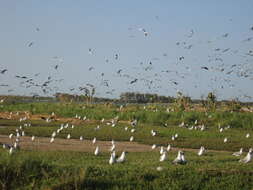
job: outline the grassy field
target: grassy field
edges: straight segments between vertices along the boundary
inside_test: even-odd
[[[177,125],[183,121],[189,125],[193,124],[196,120],[209,126],[218,126],[218,124],[223,125],[221,126],[230,125],[235,128],[239,128],[252,129],[253,123],[253,113],[245,112],[227,112],[222,108],[218,109],[214,112],[186,111],[188,112],[166,112],[167,106],[165,105],[153,104],[147,105],[145,109],[143,105],[128,105],[121,110],[120,111],[120,106],[114,105],[108,105],[100,104],[96,105],[74,104],[48,103],[19,103],[17,104],[7,104],[1,107],[0,108],[0,112],[7,111],[9,112],[14,111],[27,111],[33,114],[51,114],[53,111],[57,116],[66,117],[73,117],[77,114],[81,116],[85,116],[90,119],[99,120],[103,118],[107,119],[111,119],[118,116],[120,120],[130,120],[134,118],[138,119],[139,122],[148,124],[157,125],[162,125],[166,123],[170,125]]]
[[[39,103],[30,103],[28,104],[8,104],[0,108],[0,112],[8,112],[27,111],[33,114],[49,114],[53,112],[60,118],[71,118],[69,124],[73,123],[75,127],[62,130],[56,137],[65,139],[69,133],[72,139],[77,139],[81,136],[90,140],[95,137],[99,140],[108,141],[112,140],[119,141],[129,141],[130,136],[134,136],[134,142],[150,145],[155,144],[165,146],[169,144],[178,148],[189,148],[186,153],[187,165],[172,165],[172,161],[176,156],[177,152],[169,152],[169,160],[160,164],[158,152],[130,152],[127,156],[127,161],[122,164],[109,165],[109,152],[104,152],[98,156],[94,156],[91,152],[55,151],[22,150],[16,151],[10,156],[5,149],[0,149],[0,189],[37,189],[188,189],[253,189],[253,162],[246,164],[238,163],[239,157],[231,156],[231,151],[237,151],[242,147],[246,151],[253,146],[253,113],[239,112],[227,112],[223,110],[218,110],[211,112],[190,111],[186,112],[166,112],[166,105],[148,105],[145,110],[142,105],[128,105],[121,110],[115,105],[98,105],[88,106],[79,104]],[[48,137],[62,125],[67,123],[60,120],[47,123],[43,120],[37,118],[20,122],[17,118],[11,119],[1,118],[0,123],[0,135],[15,134],[18,127],[22,126],[27,136]],[[99,122],[103,118],[108,120],[119,116],[119,121],[115,127]],[[206,155],[200,157],[190,148],[199,149],[201,145],[210,150]],[[201,124],[205,124],[206,130],[189,130],[196,120]],[[129,132],[133,128],[128,121],[135,118],[139,121],[134,133]],[[74,120],[75,114],[88,117],[86,121]],[[179,137],[174,141],[170,138],[177,133]],[[157,131],[157,136],[151,136],[151,130]],[[177,126],[184,121],[187,126],[183,127]],[[228,137],[228,143],[223,143],[224,137]],[[24,123],[30,123],[31,127],[24,127]],[[219,125],[224,128],[223,132],[219,132]],[[156,171],[158,166],[162,166],[162,171]],[[248,138],[245,137],[248,132],[252,136]],[[224,129],[230,124],[230,129]],[[94,129],[99,125],[99,130]]]
[[[116,164],[112,166],[108,164],[109,154],[105,153],[97,157],[87,153],[69,152],[35,152],[21,151],[9,156],[6,152],[0,151],[0,181],[3,187],[7,189],[31,189],[35,188],[40,189],[130,189],[252,189],[253,183],[253,165],[243,165],[238,163],[238,159],[233,157],[227,153],[209,153],[201,158],[190,152],[185,153],[188,161],[187,165],[173,165],[171,162],[177,153],[170,153],[168,161],[161,163],[158,161],[159,153],[129,153],[127,157],[127,162],[122,164]],[[163,167],[162,171],[155,170],[158,166]]]
[[[171,144],[176,147],[193,148],[198,148],[201,146],[205,146],[207,149],[232,151],[239,150],[242,146],[245,150],[252,147],[253,142],[253,138],[247,138],[244,136],[248,133],[253,134],[253,131],[248,129],[228,129],[221,133],[219,132],[218,128],[210,128],[205,131],[195,130],[190,130],[185,128],[181,128],[177,126],[167,126],[169,127],[147,125],[145,124],[141,124],[137,127],[135,133],[130,132],[131,127],[127,124],[119,124],[114,127],[108,126],[104,124],[102,125],[98,122],[99,123],[86,124],[84,121],[84,124],[75,126],[75,129],[70,128],[64,129],[56,138],[66,138],[68,134],[71,134],[71,138],[79,139],[80,136],[90,140],[95,137],[99,140],[109,141],[113,139],[117,141],[129,141],[130,136],[134,136],[136,142],[138,142],[151,145],[154,144],[166,146],[166,145]],[[38,125],[39,121],[32,121],[32,127],[25,127],[26,135],[32,136],[51,137],[51,134],[59,129],[60,125],[54,124],[48,124],[44,122]],[[0,128],[0,134],[8,135],[12,133],[15,134],[16,126],[20,125],[19,121],[14,122],[12,119],[11,126],[7,126],[6,128]],[[151,136],[151,131],[152,129],[157,131],[158,133],[155,137]],[[0,120],[0,126],[4,126],[4,123],[8,123],[8,120]],[[176,134],[177,133],[179,137],[174,141],[172,141],[171,137]],[[100,125],[100,129],[95,131],[96,125]],[[226,136],[229,142],[225,143],[223,141]],[[128,130],[124,131],[126,126],[128,126]]]

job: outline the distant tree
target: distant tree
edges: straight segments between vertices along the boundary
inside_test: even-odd
[[[234,99],[232,100],[227,102],[227,104],[229,111],[237,112],[241,110],[242,106],[239,100],[238,99]]]
[[[215,110],[216,108],[216,99],[217,99],[215,94],[213,92],[209,92],[206,99],[207,99],[207,106],[209,110]]]
[[[120,97],[120,101],[127,103],[171,103],[175,100],[174,99],[173,97],[160,96],[156,94],[151,94],[147,93],[143,94],[144,93],[125,92],[126,93],[121,93]]]
[[[190,97],[182,95],[184,94],[180,92],[177,93],[177,98],[175,99],[174,106],[174,110],[179,111],[183,111],[189,108],[190,104],[192,101]]]

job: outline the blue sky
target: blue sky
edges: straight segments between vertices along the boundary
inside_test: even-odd
[[[78,0],[73,1],[65,0],[26,0],[20,1],[16,0],[8,1],[0,0],[0,21],[1,25],[0,40],[0,70],[9,69],[6,73],[0,75],[0,84],[8,84],[8,87],[0,86],[0,94],[13,94],[28,95],[34,93],[42,95],[51,95],[56,92],[79,93],[78,87],[84,86],[88,83],[96,85],[96,96],[116,97],[122,92],[129,91],[148,92],[174,96],[178,90],[194,98],[198,98],[210,91],[215,92],[220,99],[240,97],[244,95],[253,96],[252,80],[253,64],[253,56],[247,55],[248,51],[253,50],[253,40],[244,42],[248,38],[253,37],[253,30],[249,30],[253,25],[253,1],[249,0],[237,1],[238,0],[207,1],[195,0],[191,1],[141,0],[118,1],[114,0],[94,1]],[[41,87],[32,86],[26,89],[27,83],[21,83],[25,80],[15,78],[15,74],[30,77],[37,84],[43,84],[49,76],[54,80],[49,86],[51,90],[47,94],[43,94]],[[148,36],[144,35],[140,28],[146,29]],[[208,71],[200,68],[204,66],[209,67]],[[136,83],[130,84],[134,79],[139,79]],[[54,69],[54,65],[59,65],[58,70]],[[231,48],[226,52],[222,53],[226,48]],[[180,56],[184,56],[183,60],[179,61]],[[33,43],[31,47],[27,47],[29,43]],[[118,60],[114,58],[118,53]],[[232,74],[225,74],[232,70]],[[245,76],[238,76],[241,72]],[[93,54],[88,53],[90,48]],[[121,69],[120,75],[116,73]],[[106,81],[110,87],[105,86]],[[37,73],[41,73],[37,76],[33,76]],[[233,64],[237,65],[230,69]],[[214,50],[220,48],[219,52]],[[223,36],[228,33],[227,37]]]

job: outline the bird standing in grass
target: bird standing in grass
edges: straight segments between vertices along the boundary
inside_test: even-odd
[[[116,149],[115,144],[112,144],[111,148],[110,146],[110,150],[111,152],[115,151],[115,147]]]
[[[252,148],[250,148],[248,153],[247,154],[245,158],[244,156],[244,158],[239,160],[239,162],[243,163],[247,163],[251,161],[252,160],[253,152]]]
[[[111,165],[115,163],[116,162],[115,157],[115,152],[114,150],[111,154],[109,161],[110,166]]]
[[[166,160],[167,160],[167,151],[163,151],[162,155],[160,157],[159,161],[162,162]]]
[[[174,159],[173,163],[176,164],[186,164],[185,156],[184,155],[183,151],[179,150],[178,153],[177,157]]]
[[[94,145],[96,142],[96,138],[95,136],[92,142]]]
[[[168,153],[171,149],[171,145],[169,143],[167,147],[167,151]]]
[[[205,150],[204,146],[201,146],[201,147],[198,152],[198,156],[202,156],[204,154]]]
[[[236,152],[235,152],[231,155],[235,156],[239,156],[242,155],[243,151],[243,148],[240,148],[240,151]]]
[[[165,151],[163,146],[161,146],[160,151],[161,156],[162,155],[164,151]]]
[[[119,158],[118,157],[116,161],[117,163],[121,163],[125,162],[126,158],[126,153],[128,152],[123,151],[120,157]]]
[[[10,156],[13,152],[13,147],[10,147],[9,152]]]
[[[97,146],[94,152],[94,153],[96,157],[99,153],[99,147]]]

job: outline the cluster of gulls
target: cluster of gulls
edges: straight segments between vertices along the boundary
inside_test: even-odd
[[[31,74],[20,74],[16,73],[13,77],[17,80],[20,88],[24,88],[26,92],[30,89],[31,93],[34,97],[41,95],[53,95],[62,90],[63,86],[65,93],[81,94],[89,92],[93,89],[107,95],[112,95],[116,93],[116,88],[114,85],[115,80],[110,79],[112,76],[118,78],[119,76],[119,81],[127,87],[127,90],[136,89],[147,91],[154,93],[158,93],[161,91],[174,89],[176,91],[184,92],[185,81],[191,80],[190,77],[194,78],[192,84],[195,90],[201,87],[200,81],[201,75],[210,76],[205,86],[214,91],[221,91],[228,88],[239,88],[237,81],[247,80],[248,84],[253,78],[253,64],[252,66],[253,50],[251,44],[253,40],[253,33],[252,26],[245,29],[246,37],[238,41],[238,47],[222,47],[230,43],[233,38],[233,34],[226,32],[212,39],[206,40],[199,39],[197,30],[192,29],[179,41],[175,41],[175,49],[183,54],[175,58],[165,50],[159,55],[152,55],[146,60],[141,61],[137,57],[134,67],[127,67],[122,65],[120,61],[127,61],[120,55],[124,55],[124,51],[113,52],[105,58],[105,63],[100,64],[112,64],[116,70],[110,69],[111,74],[107,71],[100,71],[99,66],[94,64],[87,67],[87,72],[91,72],[95,81],[82,82],[82,84],[76,84],[66,87],[64,78],[59,78],[59,74],[64,68],[64,58],[60,56],[51,57],[54,65],[49,67],[49,74],[42,77],[40,72]],[[147,29],[142,27],[132,26],[128,28],[131,38],[145,38],[149,40],[150,36],[154,35]],[[202,48],[203,44],[207,49],[207,56],[205,61],[202,60],[198,62],[197,57],[188,57],[195,48]],[[0,90],[10,92],[15,91],[16,87],[6,83],[0,83]],[[100,57],[104,55],[95,48],[87,48],[88,56],[92,57],[96,56]],[[13,72],[4,66],[0,66],[0,79],[6,75],[13,75]],[[240,98],[251,100],[253,96],[241,91]],[[36,45],[36,41],[29,41],[25,47],[32,48]],[[38,27],[34,30],[40,36],[41,29]],[[230,58],[238,61],[231,64]],[[199,64],[189,64],[193,61]],[[141,32],[143,35],[138,34]]]
[[[25,116],[20,117],[19,121],[23,124],[18,128],[16,128],[16,134],[9,134],[9,138],[14,140],[13,144],[3,144],[3,148],[8,150],[9,154],[13,154],[13,151],[20,148],[19,143],[22,136],[25,136],[25,129],[31,127],[31,123],[28,122],[30,117],[29,113],[25,113]],[[123,151],[120,156],[116,156],[116,150],[117,146],[114,140],[111,141],[111,146],[108,151],[110,152],[109,165],[118,163],[122,163],[126,161],[126,157],[127,151]],[[74,129],[75,125],[68,123],[64,123],[66,124],[61,124],[59,128],[51,134],[51,137],[49,143],[54,143],[56,136],[60,134],[63,131],[67,129]],[[171,143],[166,147],[160,146],[160,156],[159,161],[162,162],[168,160],[168,154],[172,149]],[[177,126],[181,128],[183,127],[189,130],[199,130],[203,131],[208,129],[203,125],[198,125],[198,121],[196,120],[193,127],[183,122]],[[114,119],[108,120],[103,119],[100,121],[101,125],[103,124],[106,126],[116,128],[119,121],[119,117],[115,117]],[[177,156],[172,163],[175,164],[187,164],[187,160],[186,160],[184,152],[181,150],[179,150]],[[134,134],[138,128],[138,122],[135,118],[134,120],[130,121],[130,127],[124,127],[125,132],[126,131],[130,130],[131,133]],[[242,163],[249,163],[252,159],[253,153],[253,149],[250,148],[246,156],[238,161]],[[96,145],[97,139],[95,136],[92,141],[93,146],[95,146],[94,155],[99,157],[100,153],[100,147]],[[56,116],[54,112],[48,117],[40,117],[48,123],[54,120]],[[76,114],[73,120],[90,121],[86,116],[83,117],[77,114]],[[197,153],[198,156],[203,156],[207,151],[205,147],[201,146]],[[231,126],[223,127],[219,125],[218,130],[221,134],[225,130],[229,130]],[[237,157],[242,156],[243,152],[243,148],[238,152],[233,153],[232,155]],[[155,136],[160,132],[151,129],[151,136]],[[171,137],[173,141],[179,138],[178,132]],[[151,147],[152,150],[159,148],[155,143]],[[67,133],[66,139],[71,139],[71,133]],[[93,130],[100,130],[100,125],[97,125]],[[129,140],[130,142],[134,141],[134,135],[132,135]],[[15,113],[10,112],[9,118],[10,120]],[[31,136],[31,141],[35,141],[35,136]],[[80,141],[84,141],[84,137],[80,135]],[[250,133],[246,133],[246,138],[250,137]],[[158,166],[156,170],[162,170],[162,167]],[[224,143],[228,142],[227,138],[225,138]],[[19,112],[17,112],[16,115],[19,115]]]

